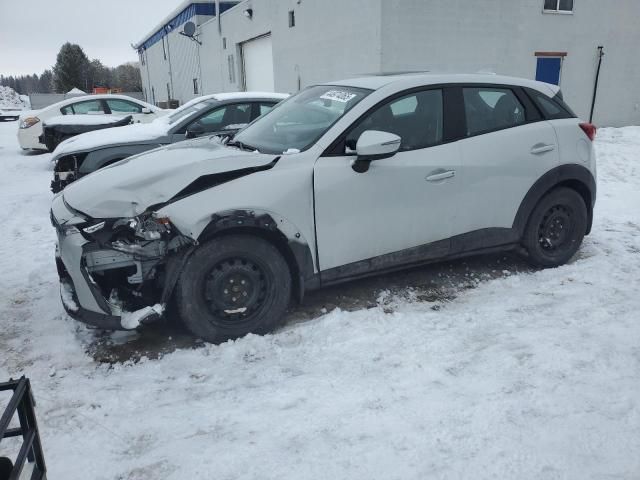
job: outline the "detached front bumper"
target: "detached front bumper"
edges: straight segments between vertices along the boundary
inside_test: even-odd
[[[146,279],[153,277],[149,268],[156,268],[160,264],[159,260],[138,260],[135,255],[101,247],[81,233],[80,229],[86,226],[89,219],[81,217],[77,212],[73,212],[65,205],[62,195],[58,195],[52,202],[51,220],[57,232],[58,244],[56,251],[56,263],[61,285],[61,298],[64,308],[71,317],[94,327],[109,330],[125,330],[134,329],[143,324],[150,323],[160,318],[164,307],[157,302],[163,295],[162,289],[154,288],[158,284]],[[149,267],[149,262],[154,262],[153,267]]]

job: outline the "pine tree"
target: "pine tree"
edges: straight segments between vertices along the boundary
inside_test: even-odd
[[[79,45],[69,43],[65,43],[61,48],[57,56],[56,64],[53,69],[54,79],[54,86],[57,93],[65,93],[75,87],[85,90],[89,90],[89,61],[87,56]]]

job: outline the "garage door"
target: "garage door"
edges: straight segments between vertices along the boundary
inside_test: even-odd
[[[274,92],[273,54],[272,51],[272,40],[270,34],[242,44],[242,51],[244,78],[244,83],[246,91],[257,91]]]

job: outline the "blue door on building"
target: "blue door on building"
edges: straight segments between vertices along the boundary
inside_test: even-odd
[[[538,57],[537,61],[536,80],[556,85],[559,85],[560,81],[560,75],[562,63],[562,58],[554,57]]]

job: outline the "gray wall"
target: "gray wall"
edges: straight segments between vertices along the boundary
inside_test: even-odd
[[[90,94],[86,95],[51,94],[46,94],[34,93],[29,95],[32,110],[42,109],[59,102],[71,98],[90,97]],[[119,95],[126,95],[140,100],[144,100],[143,93],[141,92],[124,92]]]
[[[597,46],[603,45],[605,50],[594,120],[597,125],[617,126],[640,124],[640,60],[634,50],[640,43],[640,30],[637,25],[640,15],[640,0],[619,0],[604,4],[599,0],[576,0],[574,14],[554,14],[542,13],[543,0],[484,0],[480,3],[466,0],[430,0],[426,9],[424,0],[384,0],[382,15],[382,64],[384,70],[411,69],[425,69],[439,71],[486,71],[535,79],[536,63],[535,51],[567,52],[562,68],[561,87],[568,104],[583,118],[588,118],[591,104],[597,64]]]
[[[380,0],[331,0],[315,1],[305,0],[300,3],[296,0],[250,0],[239,4],[221,15],[222,34],[218,34],[218,24],[215,18],[200,27],[203,46],[200,50],[205,93],[242,90],[242,72],[241,43],[265,34],[272,35],[275,89],[279,92],[292,93],[308,85],[359,73],[380,71]],[[296,11],[296,25],[293,29],[288,26],[288,10]],[[234,83],[229,79],[229,55],[233,55]],[[249,19],[242,14],[248,8],[253,9],[253,19]],[[222,38],[226,38],[227,49],[222,48]]]
[[[599,0],[575,0],[575,13],[568,15],[542,13],[543,0],[427,0],[246,0],[221,15],[221,35],[218,30],[218,18],[196,18],[202,47],[173,32],[166,37],[172,64],[163,59],[162,43],[158,42],[146,52],[146,64],[142,69],[147,99],[151,102],[151,86],[156,92],[156,102],[167,100],[167,83],[171,83],[172,97],[183,103],[193,98],[193,78],[199,78],[201,94],[243,90],[241,43],[261,35],[272,34],[275,91],[293,93],[311,84],[379,71],[420,70],[471,72],[483,70],[535,79],[536,51],[564,51],[568,54],[563,63],[561,85],[566,99],[581,117],[588,118],[595,76],[597,45],[606,47],[594,120],[599,125],[614,126],[640,124],[640,62],[635,50],[640,43],[640,29],[636,25],[640,17],[640,0],[619,0],[604,4]],[[288,10],[296,11],[296,27],[288,28]],[[242,12],[248,8],[253,8],[253,19],[246,18]]]

